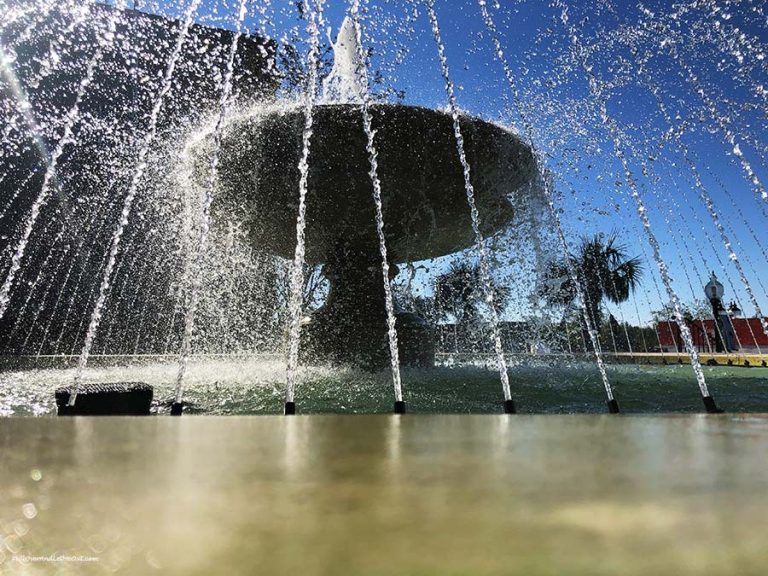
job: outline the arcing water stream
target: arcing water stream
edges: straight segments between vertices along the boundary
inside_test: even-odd
[[[263,3],[250,14],[241,0],[232,14],[198,0],[166,7],[168,30],[149,41],[140,10],[39,0],[33,9],[13,5],[0,27],[2,101],[0,107],[0,255],[0,346],[9,353],[45,357],[80,349],[74,398],[92,354],[178,352],[174,397],[181,404],[192,353],[283,353],[287,355],[285,402],[293,403],[298,380],[302,322],[335,296],[314,244],[319,213],[314,212],[319,138],[313,138],[324,106],[346,101],[362,114],[361,148],[373,196],[370,229],[377,239],[391,376],[397,403],[403,400],[399,312],[423,317],[437,337],[439,353],[452,353],[454,362],[494,359],[507,403],[521,347],[528,356],[560,350],[593,355],[608,401],[614,401],[610,360],[621,355],[674,354],[684,344],[702,396],[711,398],[698,354],[710,353],[736,323],[728,362],[768,350],[763,229],[765,225],[765,68],[764,17],[753,3],[690,2],[660,9],[657,4],[578,6],[555,0],[547,7],[504,6],[480,0],[473,17],[446,1],[352,1],[343,13],[319,0],[283,7]],[[450,215],[453,223],[466,219],[469,238],[452,238],[451,248],[473,246],[451,257],[411,258],[412,240],[446,241],[440,211],[454,208],[445,193],[441,205],[416,205],[399,223],[386,158],[391,151],[378,105],[438,108],[446,99],[453,159],[460,168],[465,203]],[[232,146],[221,146],[229,122],[254,114],[280,118],[297,109],[294,101],[273,101],[300,92],[303,117],[296,193],[280,206],[236,205],[231,218],[216,207],[230,176]],[[548,213],[531,231],[519,190],[507,194],[515,212],[506,232],[483,232],[496,215],[484,204],[483,189],[501,176],[486,173],[473,153],[472,113],[510,128],[503,103],[510,92],[526,143],[532,149]],[[601,322],[602,296],[587,292],[575,234],[606,234],[613,228],[630,256],[646,253],[635,238],[647,241],[656,270],[647,269],[630,300],[610,303],[611,322]],[[714,321],[706,306],[686,320],[713,265],[731,301],[748,317]],[[268,212],[276,231],[291,219],[291,256],[258,245],[236,211]],[[562,262],[573,290],[572,300],[550,302],[537,291],[545,266]],[[243,143],[245,160],[286,149],[280,135]],[[437,154],[430,155],[409,183],[413,197],[425,198]],[[210,116],[209,147],[204,159],[182,154]],[[205,176],[195,188],[173,178],[180,165]],[[474,278],[472,290],[440,290],[457,278]],[[650,319],[674,320],[679,330],[666,336]],[[672,280],[684,275],[690,302],[683,302]],[[553,10],[561,25],[553,28],[536,22]],[[247,189],[258,188],[261,176],[254,163]],[[404,262],[408,271],[392,278],[393,262]],[[608,141],[619,172],[602,150]],[[141,42],[164,47],[156,57]],[[187,103],[200,99],[200,110],[186,112]],[[391,231],[405,222],[405,241]],[[133,86],[127,95],[119,90],[122,79]],[[330,30],[342,24],[334,47]],[[234,30],[211,32],[210,23]],[[497,59],[503,75],[490,70]],[[265,38],[253,43],[255,29]]]
[[[317,0],[311,7],[309,0],[303,0],[304,12],[308,17],[307,29],[310,39],[310,47],[307,59],[308,75],[304,106],[305,124],[302,136],[302,153],[299,165],[300,176],[298,214],[296,224],[296,247],[291,272],[289,310],[289,344],[287,366],[286,403],[293,403],[296,383],[301,332],[302,300],[304,281],[306,212],[306,200],[308,188],[309,168],[309,160],[313,130],[313,115],[316,102],[318,85],[317,74],[319,47],[319,23],[322,18],[324,0]]]
[[[569,22],[568,9],[563,0],[554,0],[554,5],[561,10],[561,20],[567,31],[577,59],[581,64],[588,81],[591,94],[598,103],[601,119],[605,128],[609,133],[614,145],[614,153],[623,166],[625,178],[630,190],[631,195],[637,206],[637,212],[645,231],[669,299],[675,311],[675,315],[685,347],[690,357],[691,364],[702,395],[705,399],[710,397],[696,347],[694,345],[689,326],[684,322],[679,299],[673,287],[667,264],[662,256],[658,240],[652,229],[647,213],[647,209],[641,196],[633,173],[628,163],[615,121],[609,116],[604,98],[601,94],[597,81],[587,60],[575,26]]]
[[[155,97],[150,116],[148,130],[140,146],[136,166],[123,205],[119,221],[113,234],[109,254],[109,259],[100,284],[98,297],[91,316],[83,347],[79,358],[75,379],[74,389],[69,399],[69,405],[74,406],[84,370],[87,364],[93,342],[99,327],[118,252],[125,227],[128,223],[133,203],[141,180],[147,167],[146,158],[150,147],[156,136],[157,122],[165,97],[170,90],[175,68],[194,16],[201,0],[191,0],[186,11],[182,27],[179,33],[164,74],[162,87]]]
[[[236,31],[228,55],[222,89],[218,116],[213,131],[213,139],[208,178],[200,218],[200,235],[192,257],[193,261],[190,265],[189,292],[189,298],[186,311],[175,394],[175,403],[181,405],[183,397],[183,380],[191,352],[195,318],[202,281],[203,255],[205,251],[211,224],[211,207],[214,197],[221,144],[221,132],[229,107],[232,93],[235,55],[242,33],[242,28],[247,12],[246,0],[240,0],[235,20]]]
[[[359,11],[359,0],[352,0],[350,14],[353,36],[347,39],[354,45],[354,57],[355,69],[349,71],[357,81],[359,88],[359,96],[362,102],[361,107],[370,165],[370,175],[373,187],[373,194],[375,209],[376,228],[382,262],[382,277],[384,285],[388,340],[395,398],[395,402],[403,402],[403,394],[400,370],[398,340],[393,295],[390,280],[390,268],[384,231],[384,222],[381,184],[378,173],[378,155],[375,145],[375,132],[373,128],[370,109],[371,104],[365,55],[362,42],[362,28]]]
[[[546,168],[539,152],[534,142],[533,128],[522,105],[519,90],[513,74],[505,55],[499,37],[498,31],[488,8],[486,0],[478,0],[483,20],[492,38],[496,56],[502,64],[505,76],[511,90],[516,110],[523,123],[527,140],[534,151],[538,166],[538,172],[542,174],[541,185],[544,192],[551,217],[555,225],[559,239],[563,249],[564,258],[571,281],[576,288],[578,300],[587,328],[604,389],[609,402],[614,400],[613,391],[607,373],[600,349],[599,337],[588,311],[587,300],[579,276],[579,272],[575,267],[569,251],[567,240],[555,206],[552,191],[552,179],[551,174]]]
[[[74,103],[67,113],[61,135],[56,146],[48,159],[43,181],[40,191],[32,207],[21,236],[14,251],[10,267],[0,288],[0,320],[5,315],[10,301],[10,294],[16,275],[20,268],[28,242],[43,206],[48,200],[51,188],[55,186],[57,165],[67,145],[76,143],[73,137],[73,130],[80,118],[82,101],[93,80],[95,70],[101,59],[104,49],[111,45],[113,41],[116,27],[118,14],[124,9],[125,1],[121,0],[118,4],[113,17],[109,18],[106,30],[97,39],[97,50],[86,66],[85,74],[79,84]],[[0,63],[0,67],[6,68],[7,64]],[[4,57],[0,52],[0,57]]]
[[[466,156],[458,106],[455,95],[455,89],[451,80],[445,50],[437,17],[434,7],[434,0],[424,0],[428,13],[439,56],[450,111],[453,119],[454,131],[458,153],[463,170],[464,181],[475,240],[475,246],[479,255],[480,267],[480,277],[485,300],[489,310],[493,344],[505,402],[511,402],[512,398],[506,361],[498,325],[499,321],[488,267],[485,240],[480,229],[480,216],[475,202],[473,185],[471,175],[471,168]]]

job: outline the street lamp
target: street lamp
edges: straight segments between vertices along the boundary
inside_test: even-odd
[[[724,287],[718,280],[714,272],[712,272],[710,280],[704,288],[705,294],[711,304],[713,316],[715,324],[715,351],[720,352],[725,351],[725,346],[723,340],[723,331],[724,327],[722,321],[721,315],[724,310],[722,304],[722,298],[724,294]]]
[[[724,294],[724,288],[722,284],[718,281],[716,274],[712,272],[710,280],[704,288],[707,299],[711,302],[716,301],[720,302]]]

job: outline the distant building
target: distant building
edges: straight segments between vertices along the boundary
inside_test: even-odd
[[[730,318],[730,323],[733,328],[732,340],[729,347],[733,351],[748,353],[768,352],[768,337],[763,330],[760,319],[756,318]],[[693,320],[689,319],[685,321],[691,332],[694,344],[699,352],[710,353],[715,351],[716,331],[714,320]],[[684,352],[685,348],[678,324],[674,321],[663,321],[658,323],[656,328],[662,352]],[[730,340],[729,335],[724,333],[724,340]]]

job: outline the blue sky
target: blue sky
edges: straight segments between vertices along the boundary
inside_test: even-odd
[[[766,230],[768,203],[760,201],[732,150],[681,66],[670,57],[666,41],[674,37],[683,62],[690,67],[740,142],[740,149],[763,183],[768,181],[766,167],[768,103],[761,89],[768,89],[767,18],[756,0],[731,1],[729,10],[711,14],[698,7],[671,19],[669,2],[649,1],[644,4],[655,16],[643,15],[635,4],[597,0],[588,4],[570,2],[569,18],[577,26],[596,76],[606,83],[608,110],[626,136],[624,146],[680,297],[685,303],[702,296],[702,286],[713,269],[726,286],[726,299],[736,298],[750,315],[755,311],[696,189],[690,171],[673,140],[662,138],[669,128],[645,80],[637,73],[637,62],[624,42],[649,22],[672,31],[641,36],[636,46],[647,57],[647,70],[695,162],[743,264],[761,307],[768,312],[768,274]],[[650,310],[661,307],[663,288],[621,170],[588,90],[585,74],[574,63],[559,10],[542,1],[489,2],[509,63],[519,82],[524,101],[536,131],[536,145],[546,152],[556,176],[564,226],[569,240],[576,244],[581,234],[616,231],[631,253],[645,259],[646,274],[641,291],[616,314],[634,322],[648,320]],[[374,50],[373,67],[382,72],[387,86],[404,91],[406,103],[442,108],[447,102],[429,22],[421,3],[398,0],[363,0],[365,40]],[[460,105],[468,113],[520,127],[519,118],[509,106],[510,93],[475,0],[435,0]],[[268,9],[267,34],[279,39],[305,33],[292,2],[280,1]],[[232,2],[205,1],[197,19],[203,23],[231,27]],[[348,7],[345,1],[331,0],[326,3],[325,22],[335,35]],[[183,4],[146,8],[175,14]],[[247,22],[252,29],[262,28],[257,17]],[[745,42],[738,41],[736,29],[744,34]],[[513,268],[505,271],[514,279]]]

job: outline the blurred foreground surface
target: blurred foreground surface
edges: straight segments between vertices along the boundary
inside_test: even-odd
[[[3,465],[0,469],[0,571],[4,574],[291,574],[408,575],[665,574],[764,574],[768,559],[768,463],[768,417],[747,415],[609,416],[378,416],[70,418],[0,418]],[[53,562],[38,557],[81,557]]]

